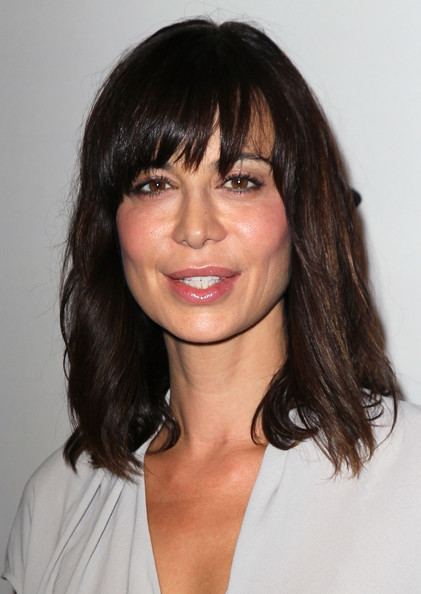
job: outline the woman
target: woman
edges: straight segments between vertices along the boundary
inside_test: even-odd
[[[148,594],[405,593],[421,591],[421,571],[419,567],[421,473],[418,461],[420,414],[415,407],[396,405],[400,394],[384,351],[381,330],[366,287],[353,195],[329,128],[306,83],[285,55],[261,32],[245,24],[192,20],[164,28],[124,56],[102,87],[89,116],[82,147],[79,191],[69,235],[62,292],[61,320],[67,355],[68,393],[75,430],[63,449],[47,460],[27,484],[10,539],[5,575],[19,594],[136,593]]]

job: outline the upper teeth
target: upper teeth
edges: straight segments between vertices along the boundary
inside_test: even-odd
[[[221,281],[221,277],[215,276],[195,276],[193,277],[187,277],[179,280],[184,283],[195,288],[204,289],[208,288],[213,285]]]

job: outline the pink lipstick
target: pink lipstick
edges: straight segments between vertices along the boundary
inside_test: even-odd
[[[192,267],[172,272],[167,276],[170,287],[174,294],[182,300],[188,303],[200,305],[201,304],[210,304],[219,300],[230,292],[239,276],[238,272],[224,267],[214,266],[206,266],[197,268]]]

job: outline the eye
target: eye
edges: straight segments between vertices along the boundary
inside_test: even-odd
[[[157,195],[173,187],[170,181],[166,178],[162,176],[155,177],[150,177],[146,179],[138,181],[134,184],[129,193],[131,195]]]
[[[223,181],[222,187],[234,192],[239,193],[249,192],[255,190],[259,188],[264,184],[252,176],[245,174],[237,174],[235,175],[231,175]]]

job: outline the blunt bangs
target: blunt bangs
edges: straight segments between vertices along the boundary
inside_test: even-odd
[[[261,61],[253,46],[253,39],[244,39],[245,32],[241,23],[226,23],[220,26],[203,20],[191,22],[190,27],[177,25],[164,29],[141,44],[124,57],[104,86],[97,100],[93,114],[98,126],[91,146],[96,146],[103,169],[99,181],[106,184],[102,193],[112,195],[115,208],[123,195],[128,192],[135,178],[142,170],[161,167],[171,159],[181,159],[187,168],[196,168],[201,162],[212,134],[219,127],[221,142],[219,173],[224,176],[238,158],[247,143],[271,160],[274,143],[274,129],[278,136],[282,135],[276,112],[279,108],[271,98],[280,96],[278,78],[269,73],[267,56]],[[262,34],[256,30],[257,37],[261,35],[269,50],[279,59],[284,57],[281,51]],[[255,44],[261,49],[263,39],[255,39]]]

